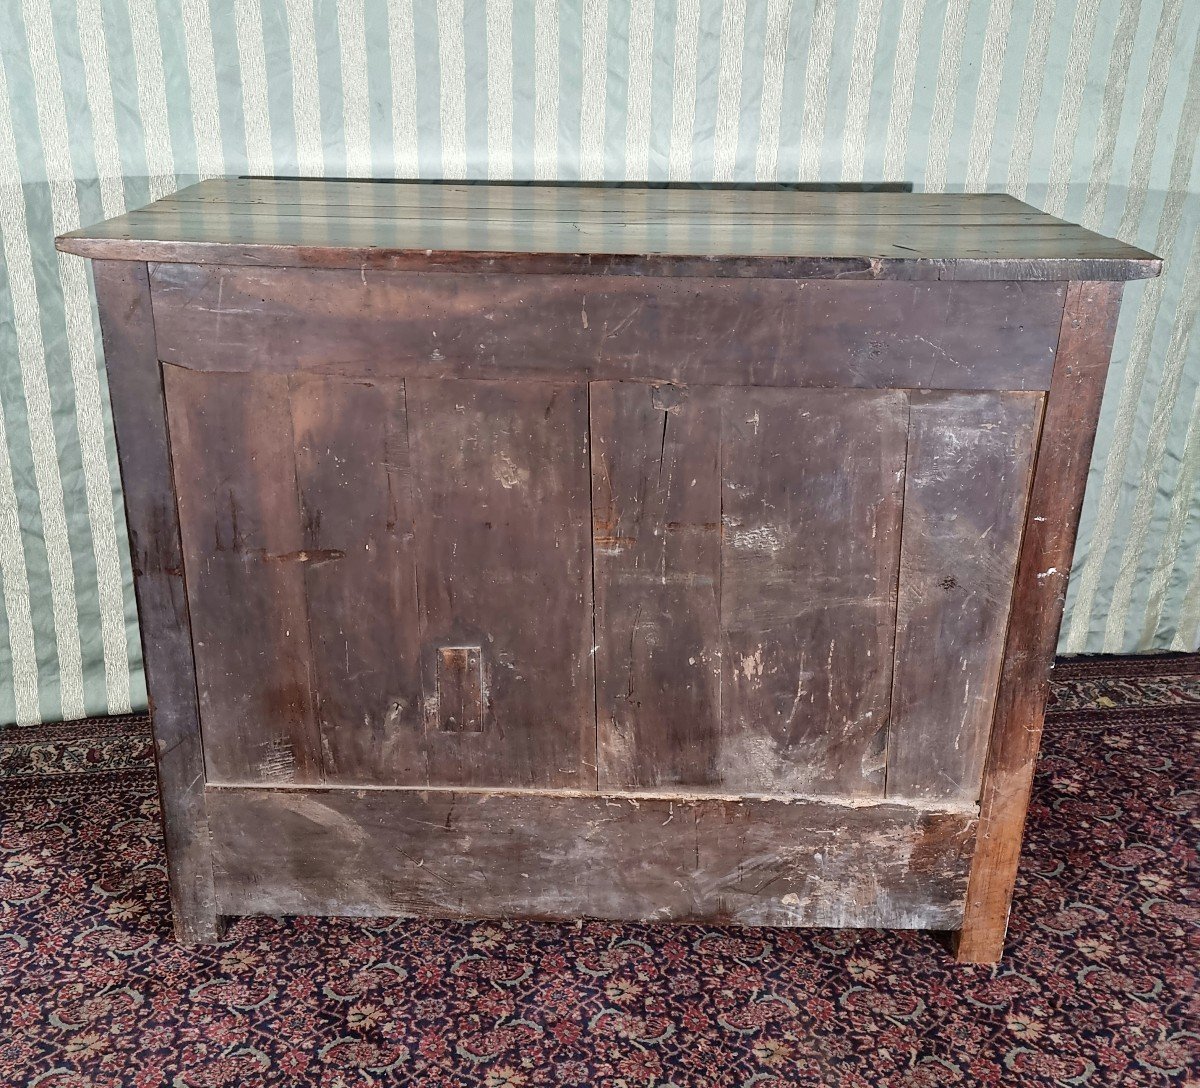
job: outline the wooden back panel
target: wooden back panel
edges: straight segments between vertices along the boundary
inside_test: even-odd
[[[608,788],[703,786],[750,792],[800,792],[969,803],[977,799],[990,711],[997,681],[1042,396],[1031,393],[922,393],[724,388],[665,392],[636,382],[592,384],[593,498],[600,782]]]
[[[315,375],[192,372],[168,364],[165,383],[193,626],[207,770],[210,782],[653,788],[970,802],[977,796],[988,710],[994,695],[1041,397],[1035,393],[910,394],[900,391],[657,386],[634,382],[359,381]]]
[[[592,423],[601,783],[610,788],[687,784],[754,792],[813,792],[881,796],[890,684],[906,425],[906,397],[896,392],[702,387],[668,396],[639,383],[593,383]]]
[[[159,358],[197,370],[311,372],[369,378],[418,376],[552,380],[628,380],[738,386],[1047,390],[1064,304],[1064,284],[1008,282],[934,283],[687,279],[657,279],[634,276],[496,275],[157,265],[151,269]]]
[[[368,382],[273,374],[193,372],[167,365],[166,393],[195,643],[206,767],[209,782],[251,782],[573,786],[594,785],[594,711],[586,387],[568,384],[424,381]]]

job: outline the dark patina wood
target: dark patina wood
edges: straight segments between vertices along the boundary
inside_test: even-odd
[[[879,926],[946,930],[959,926],[975,822],[974,813],[886,804],[855,806],[801,800],[429,790],[316,790],[210,789],[219,908],[228,913],[570,918],[593,916],[627,920],[698,921],[760,925]]]
[[[911,394],[891,711],[886,793],[889,798],[974,800],[979,796],[980,778],[1001,664],[1012,583],[1020,542],[1027,489],[1040,421],[1041,397],[1027,393],[970,394],[922,392]]]
[[[705,786],[721,782],[722,715],[721,594],[722,509],[719,390],[626,382],[593,382],[590,388],[593,559],[595,602],[598,780],[603,789],[677,784]]]
[[[178,930],[184,941],[214,940],[219,912],[565,917],[956,929],[960,959],[990,962],[1001,953],[1045,691],[1122,280],[1157,274],[1158,260],[1003,197],[406,184],[221,178],[59,243],[67,251],[101,256],[97,279],[137,574]]]
[[[593,384],[593,493],[599,734],[602,786],[711,785],[752,792],[816,791],[865,796],[882,795],[906,423],[905,397],[902,393],[840,390],[799,391],[597,383]]]
[[[413,477],[419,611],[422,639],[429,782],[435,785],[585,786],[595,784],[595,702],[591,648],[593,641],[586,385],[574,384],[410,380],[406,382]],[[479,647],[482,673],[482,729],[449,728],[435,694],[446,669],[442,648]]]
[[[64,249],[86,256],[196,264],[305,265],[316,267],[687,276],[933,280],[1122,280],[1157,275],[1161,263],[1150,254],[1041,213],[1004,194],[819,193],[544,186],[467,186],[274,179],[213,179],[109,222],[64,236]]]
[[[313,689],[319,694],[316,708],[325,781],[381,784],[425,782],[425,754],[417,739],[424,728],[413,506],[405,390],[402,382],[341,381],[314,375],[296,375],[291,378],[290,397],[299,515],[303,530],[303,570]]]
[[[796,392],[755,389],[726,394],[722,412],[723,490],[722,642],[725,697],[722,708],[729,744],[724,758],[731,786],[879,797],[883,791],[905,453],[905,394],[898,392],[828,390]]]
[[[957,957],[962,962],[997,962],[1002,953],[1052,668],[1081,507],[1122,293],[1121,284],[1075,283],[1070,285],[1054,379],[1046,404],[1013,595],[1010,621],[981,797],[979,843],[973,862],[963,925],[957,941]]]
[[[320,782],[322,778],[305,594],[305,568],[309,561],[298,505],[291,413],[287,378],[270,374],[241,375],[237,381],[166,365],[164,375],[196,664],[208,781]]]
[[[158,265],[151,269],[161,359],[197,370],[311,371],[357,377],[493,378],[668,381],[683,384],[972,389],[1047,389],[1062,315],[1064,287],[1056,283],[869,283],[771,280],[655,279],[628,276],[460,275]]]
[[[124,497],[146,675],[150,698],[165,844],[170,861],[170,887],[176,936],[186,944],[218,940],[220,933],[213,880],[193,650],[161,371],[156,358],[151,298],[145,265],[97,260],[93,267]]]

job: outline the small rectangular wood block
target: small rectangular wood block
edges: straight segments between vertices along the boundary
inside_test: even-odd
[[[440,730],[452,732],[481,732],[483,728],[483,704],[480,647],[444,647],[438,651],[437,671],[438,721]]]

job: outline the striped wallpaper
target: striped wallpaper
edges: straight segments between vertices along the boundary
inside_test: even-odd
[[[1200,3],[1193,0],[425,0],[0,0],[0,724],[123,711],[145,704],[119,484],[87,264],[53,251],[53,235],[148,202],[202,177],[227,173],[474,178],[713,180],[910,180],[918,190],[997,190],[1159,253],[1168,261],[1164,279],[1129,287],[1091,475],[1061,648],[1067,651],[1191,649],[1200,637],[1200,336],[1194,335],[1200,298]]]

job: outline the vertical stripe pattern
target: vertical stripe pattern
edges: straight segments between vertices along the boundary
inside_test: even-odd
[[[143,132],[144,148],[149,175],[149,191],[152,199],[157,199],[173,190],[175,178],[174,150],[169,129],[163,52],[157,10],[153,0],[129,0],[129,17],[132,33],[137,90],[137,106]]]
[[[766,28],[763,43],[763,68],[754,180],[758,182],[778,181],[778,156],[785,73],[787,65],[791,8],[787,0],[767,0]]]
[[[439,116],[442,141],[442,176],[449,179],[459,179],[467,176],[466,117],[466,67],[463,23],[465,17],[464,0],[437,0],[437,20],[439,51],[440,91],[441,107]]]
[[[942,30],[939,63],[928,142],[929,148],[923,187],[930,191],[942,191],[946,188],[950,137],[951,138],[961,65],[961,56],[969,0],[948,0]]]
[[[372,173],[372,154],[370,124],[370,103],[366,33],[361,0],[338,0],[337,6],[343,121],[346,160],[344,174],[353,177],[370,177]]]
[[[655,39],[655,0],[630,0],[629,12],[628,72],[626,87],[625,180],[644,181],[649,178],[649,162]]]
[[[815,0],[815,8],[809,34],[806,75],[803,94],[802,126],[799,144],[799,158],[798,181],[810,181],[819,179],[825,132],[825,117],[829,88],[829,80],[834,43],[834,31],[838,6],[835,0]]]
[[[877,48],[879,24],[882,12],[882,0],[861,0],[856,25],[847,96],[845,132],[843,143],[841,178],[846,181],[862,181],[866,151],[867,127],[875,54]]]
[[[604,176],[607,79],[607,27],[608,7],[607,0],[583,0],[582,25],[581,75],[580,162],[580,175],[583,180],[601,180]]]
[[[116,129],[114,100],[109,73],[109,58],[102,17],[101,0],[78,0],[76,18],[78,27],[83,84],[93,136],[95,170],[100,189],[103,214],[107,218],[123,214],[126,210],[123,179]]]
[[[720,40],[721,50],[718,77],[718,97],[715,121],[713,156],[713,180],[720,182],[733,181],[741,111],[742,53],[745,33],[746,7],[745,0],[724,0]]]
[[[916,84],[916,74],[920,48],[919,37],[924,18],[925,0],[903,0],[900,27],[892,57],[892,75],[889,99],[889,113],[885,140],[883,181],[900,180],[904,175]]]
[[[534,20],[535,56],[533,98],[535,102],[533,148],[534,176],[535,180],[551,180],[557,176],[558,154],[558,107],[560,76],[559,52],[558,7],[554,0],[534,0],[535,8]]]
[[[28,578],[23,549],[18,503],[8,450],[8,440],[4,425],[3,406],[0,404],[0,579],[8,638],[9,696],[4,705],[5,717],[12,723],[26,725],[39,723],[39,680]]]
[[[1017,104],[1015,128],[1012,139],[1006,189],[1010,194],[1025,199],[1035,146],[1037,113],[1045,106],[1043,89],[1055,0],[1033,0],[1032,10],[1024,13],[1028,19],[1028,39],[1020,86],[1015,89]]]
[[[209,6],[206,0],[182,0],[182,20],[186,49],[187,74],[190,91],[191,116],[195,142],[197,171],[203,176],[220,176],[224,171],[224,158],[219,118],[219,98]]]
[[[61,291],[61,283],[37,283],[13,121],[14,111],[6,74],[0,71],[0,229],[16,337],[15,363],[19,370],[29,441],[28,455],[36,492],[28,498],[40,516],[40,529],[45,555],[55,653],[52,687],[57,690],[63,718],[80,717],[84,710],[81,634],[62,477],[59,469],[46,347],[41,328],[40,298]],[[33,599],[29,583],[13,587]],[[66,351],[65,329],[60,347]],[[96,664],[103,669],[103,658]]]
[[[513,8],[511,0],[496,0],[487,5],[487,87],[488,91],[487,140],[488,177],[494,181],[513,178]]]
[[[319,94],[320,88],[314,8],[314,0],[287,0],[286,9],[289,54],[291,63],[292,105],[297,165],[301,174],[315,177],[324,176],[325,170],[321,110]]]
[[[964,184],[966,192],[983,191],[988,187],[997,113],[1002,85],[1003,67],[1013,8],[1013,0],[991,0],[982,49],[969,144],[967,169]]]
[[[413,21],[413,0],[387,0],[390,89],[390,106],[393,148],[393,175],[400,178],[419,179],[418,130],[416,99],[416,69],[415,36]]]
[[[261,5],[254,0],[235,0],[235,26],[240,78],[240,94],[246,152],[245,168],[249,174],[269,175],[275,172],[267,88],[267,70],[265,52],[265,38],[261,14]]]
[[[91,319],[88,279],[84,263],[66,254],[56,254],[57,284],[63,300],[67,355],[72,380],[81,463],[95,569],[99,625],[108,703],[129,709],[129,672],[122,583],[98,373],[99,362]],[[81,224],[77,188],[70,179],[69,151],[71,140],[62,83],[54,45],[54,31],[47,8],[25,0],[25,23],[35,77],[34,86],[40,135],[50,181],[51,224],[55,234],[74,229]]]
[[[698,39],[700,20],[700,0],[678,0],[676,12],[672,107],[669,143],[669,180],[687,181],[692,177],[696,100]]]
[[[1185,0],[484,0],[177,0],[11,0],[0,12],[0,546],[0,724],[126,710],[144,700],[127,550],[87,264],[52,252],[52,235],[173,191],[197,177],[225,173],[355,176],[713,181],[911,181],[917,189],[1005,191],[1164,255],[1164,278],[1129,287],[1091,472],[1061,648],[1073,651],[1195,649],[1200,629],[1200,198],[1196,190],[1200,123],[1200,6]]]

